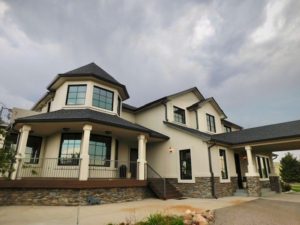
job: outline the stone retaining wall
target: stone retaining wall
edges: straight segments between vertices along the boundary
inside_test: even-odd
[[[24,189],[0,189],[0,205],[37,205],[60,206],[65,206],[88,205],[87,197],[91,196],[96,199],[100,200],[100,204],[123,202],[141,200],[146,198],[153,197],[153,194],[149,191],[147,187],[133,187],[129,188],[113,188],[91,189]]]
[[[236,191],[237,187],[237,177],[231,177],[230,182],[225,182],[221,183],[219,177],[216,177],[215,180],[215,185],[216,195],[217,197],[221,197],[232,196],[235,191]]]

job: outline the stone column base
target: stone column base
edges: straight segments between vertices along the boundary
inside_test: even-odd
[[[248,176],[246,177],[247,179],[247,187],[248,195],[251,197],[257,197],[261,196],[261,184],[258,176]]]
[[[281,187],[280,180],[279,176],[269,176],[270,184],[270,186],[271,190],[277,192],[277,193],[281,193],[282,191]]]

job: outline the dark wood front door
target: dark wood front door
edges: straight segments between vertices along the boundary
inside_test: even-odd
[[[236,172],[238,176],[237,179],[238,177],[238,185],[239,189],[243,189],[242,178],[241,170],[240,161],[240,157],[238,153],[236,153],[234,154],[235,162]]]
[[[132,178],[136,178],[137,176],[137,164],[138,154],[138,150],[136,149],[131,149],[130,152],[130,170],[131,176]]]

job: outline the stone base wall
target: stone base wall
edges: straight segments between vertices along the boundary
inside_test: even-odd
[[[195,179],[195,183],[178,183],[177,178],[168,178],[168,181],[173,185],[182,193],[184,197],[197,198],[212,198],[211,187],[211,177],[196,177]],[[222,183],[221,184],[219,176],[214,178],[215,186],[215,191],[216,197],[219,197],[232,196],[235,191],[236,191],[237,187],[237,179],[236,177],[232,177],[230,182],[226,183]]]
[[[262,188],[270,188],[270,181],[268,180],[264,180],[266,181],[260,181],[261,187]]]
[[[256,197],[261,196],[261,184],[258,176],[250,176],[248,177],[247,178],[247,185],[248,195],[251,197]]]
[[[82,190],[74,189],[0,189],[0,205],[36,205],[59,206],[69,206],[84,205],[88,205],[87,198],[91,196],[95,199],[100,200],[100,204],[123,202],[141,200],[146,198],[153,197],[153,194],[149,191],[147,187],[133,187],[129,188],[113,188],[91,189],[80,189]]]
[[[274,191],[278,193],[281,193],[282,191],[280,181],[280,177],[278,176],[271,176],[269,177],[270,183],[270,188],[273,192]]]

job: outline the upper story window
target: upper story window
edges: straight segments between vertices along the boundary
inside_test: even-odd
[[[94,86],[93,91],[93,106],[108,110],[112,111],[113,109],[113,101],[114,93],[111,91],[98,87]]]
[[[232,128],[228,126],[224,126],[225,128],[226,133],[232,132]]]
[[[186,123],[185,114],[185,110],[174,106],[173,108],[174,114],[174,121],[184,124]]]
[[[216,132],[215,119],[215,117],[209,114],[206,114],[207,120],[208,131],[212,132]]]
[[[86,90],[87,86],[85,85],[69,85],[68,87],[68,91],[66,103],[68,105],[84,105],[85,103],[86,94]]]

